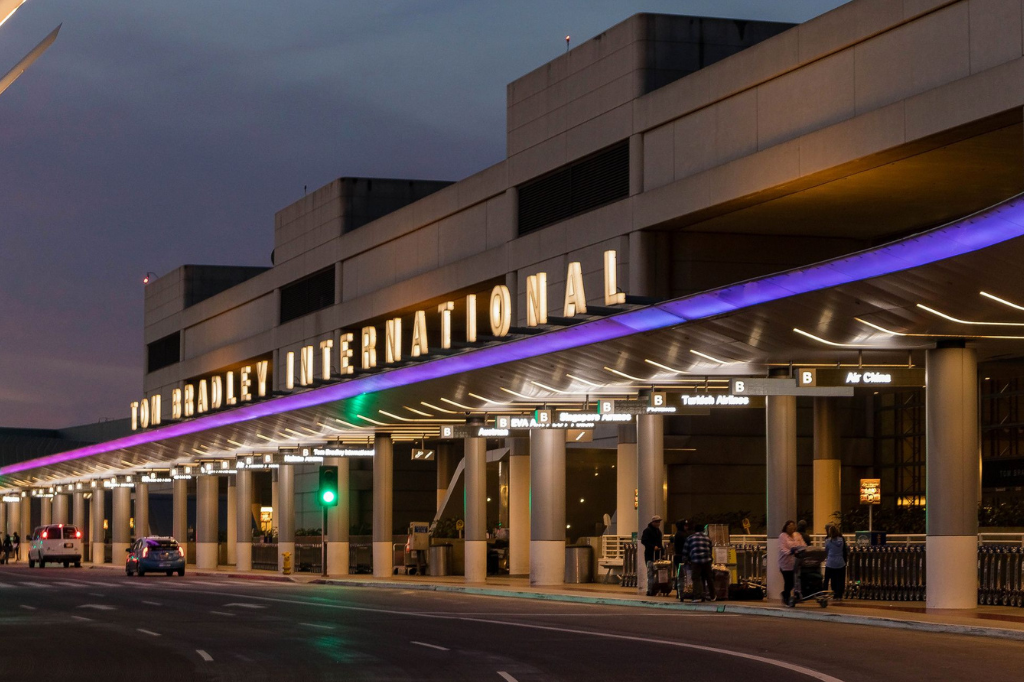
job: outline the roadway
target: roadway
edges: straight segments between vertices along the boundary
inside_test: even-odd
[[[772,618],[555,603],[405,590],[391,590],[239,580],[226,577],[127,577],[113,570],[47,568],[43,570],[0,566],[0,678],[18,680],[57,678],[119,680],[237,680],[247,682],[293,680],[485,680],[526,682],[536,680],[684,680],[691,682],[922,680],[1018,680],[1024,661],[1023,643],[971,637]]]

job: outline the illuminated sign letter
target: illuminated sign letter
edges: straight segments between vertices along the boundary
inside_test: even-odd
[[[497,285],[492,290],[490,298],[489,312],[491,331],[494,336],[502,337],[507,335],[510,329],[511,315],[511,302],[510,293],[508,287],[504,285]]]
[[[625,293],[617,292],[617,255],[615,250],[608,250],[604,252],[604,271],[605,305],[612,305],[625,303]]]
[[[218,376],[213,376],[210,381],[210,409],[218,409],[222,407],[223,401],[223,382],[222,377]]]
[[[311,344],[300,348],[300,384],[303,386],[311,385],[314,381],[314,348]]]
[[[225,403],[228,405],[234,405],[238,402],[234,392],[234,371],[228,371],[226,374],[226,380]]]
[[[138,429],[138,420],[139,404],[137,401],[130,403],[131,413],[131,428],[133,431]]]
[[[240,371],[240,387],[239,389],[241,402],[251,401],[252,397],[251,390],[251,382],[250,375],[252,370],[250,366],[243,366]]]
[[[540,324],[547,324],[547,288],[546,273],[542,272],[527,277],[526,293],[527,303],[527,326],[534,327]]]
[[[362,327],[361,336],[362,358],[361,367],[365,370],[377,367],[376,346],[377,335],[375,327],[372,326]]]
[[[386,331],[386,363],[392,363],[401,361],[402,356],[401,347],[401,329],[402,331],[401,318],[396,317],[385,321]]]
[[[181,419],[182,415],[182,391],[178,388],[172,389],[172,419]]]
[[[320,342],[322,371],[321,373],[322,379],[326,381],[330,379],[331,361],[331,351],[333,347],[333,339],[327,339]]]
[[[470,294],[466,296],[466,342],[476,342],[477,338],[476,313],[476,294]]]
[[[353,342],[353,333],[345,333],[340,336],[339,350],[340,360],[340,375],[353,374],[353,368],[351,364],[351,359],[353,356],[353,351],[351,346]]]
[[[448,301],[438,305],[438,311],[441,316],[441,345],[442,349],[451,349],[451,314],[454,308],[454,302]]]
[[[194,416],[195,408],[195,387],[191,384],[186,384],[184,388],[183,407],[183,414],[185,418]]]
[[[295,375],[294,371],[295,361],[295,353],[289,350],[286,354],[286,390],[293,390],[295,385]]]
[[[199,381],[197,399],[197,413],[202,414],[208,411],[208,389],[207,380],[203,379]]]
[[[162,418],[162,403],[161,396],[159,393],[150,397],[150,423],[155,426],[161,424]]]
[[[265,360],[256,362],[256,371],[258,383],[258,394],[261,398],[266,396],[267,380],[269,361]]]
[[[579,314],[587,314],[586,299],[580,262],[570,262],[567,269],[565,296],[563,314],[564,317],[573,317]]]
[[[419,310],[414,313],[411,348],[411,357],[419,357],[428,353],[428,342],[425,313],[423,310]]]
[[[143,429],[148,428],[150,424],[149,405],[148,401],[144,399],[141,403],[137,403],[139,415],[139,424]]]

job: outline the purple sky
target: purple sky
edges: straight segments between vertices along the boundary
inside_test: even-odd
[[[55,45],[0,98],[0,426],[55,427],[128,416],[127,404],[142,390],[142,278],[148,270],[162,274],[184,263],[269,265],[274,212],[300,197],[305,184],[312,190],[342,175],[458,180],[505,157],[505,84],[563,52],[566,33],[577,43],[640,11],[800,22],[844,3],[840,0],[520,0],[499,3],[470,0],[289,0],[285,2],[242,0],[143,2],[136,0],[29,0],[0,30],[0,75],[59,23],[65,24]]]

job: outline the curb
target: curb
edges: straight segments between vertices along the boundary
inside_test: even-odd
[[[397,582],[319,579],[310,583],[315,584],[367,588],[415,590],[465,594],[469,595],[557,602],[714,613],[769,617],[868,626],[916,631],[1024,641],[1024,630],[906,620],[877,616],[851,615],[805,610],[741,605],[728,603],[708,604],[688,604],[675,601],[638,600],[613,597],[597,597],[562,594],[526,592],[467,586]]]
[[[304,584],[311,581],[299,581],[292,577],[280,575],[257,575],[242,573],[232,573],[201,571],[196,571],[191,574],[198,577],[222,577],[255,581],[274,582],[297,584]]]

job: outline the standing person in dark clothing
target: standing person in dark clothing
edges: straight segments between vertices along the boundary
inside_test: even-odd
[[[13,548],[11,537],[9,534],[5,534],[2,543],[2,555],[3,559],[2,563],[7,564],[9,561]]]
[[[654,567],[655,555],[656,549],[659,553],[663,548],[663,534],[660,528],[662,518],[658,515],[654,515],[649,524],[644,530],[641,537],[641,543],[644,548],[644,555],[647,571],[647,596],[653,596],[652,588],[654,581]]]
[[[808,524],[806,520],[800,520],[797,524],[797,533],[801,536],[803,540],[805,545],[809,547],[812,545],[812,539],[809,533],[807,532]]]
[[[16,531],[13,535],[12,541],[13,549],[16,557],[16,561],[21,561],[20,552],[20,548],[21,540],[18,532]]]
[[[682,519],[676,522],[676,532],[673,541],[673,576],[678,576],[680,564],[685,563],[684,546],[685,540],[691,533],[690,521]],[[677,590],[681,587],[677,584]]]
[[[707,600],[716,601],[716,596],[713,582],[712,561],[712,544],[709,538],[702,529],[698,529],[686,538],[684,545],[684,553],[691,565],[694,594],[694,602]]]

